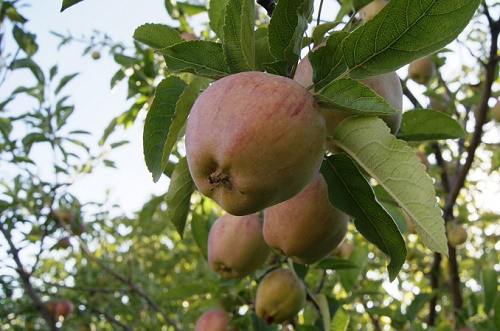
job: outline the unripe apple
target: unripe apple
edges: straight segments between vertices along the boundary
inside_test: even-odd
[[[211,309],[202,314],[198,319],[196,323],[194,331],[236,331],[238,330],[236,326],[230,326],[231,316],[229,313],[221,309]]]
[[[420,84],[425,84],[429,83],[429,82],[432,77],[434,73],[434,62],[431,56],[425,56],[416,60],[409,64],[408,69],[408,77],[414,81]]]
[[[54,310],[54,314],[57,316],[67,316],[73,312],[74,310],[74,305],[71,301],[67,300],[61,300],[63,301],[58,301],[55,305]]]
[[[262,222],[260,218],[257,214],[253,214],[244,216],[236,216],[229,214],[224,214],[216,220],[209,231],[208,240],[208,262],[211,268],[225,278],[236,278],[245,276],[251,274],[257,269],[266,261],[270,254],[271,250],[265,242],[262,233]]]
[[[460,224],[452,223],[448,223],[447,228],[447,235],[449,244],[454,247],[459,246],[465,243],[468,237],[466,229]]]
[[[227,76],[211,84],[198,98],[192,108],[187,121],[185,139],[188,167],[198,190],[215,201],[227,212],[234,215],[248,215],[293,197],[307,186],[318,172],[323,159],[326,136],[324,119],[317,103],[312,95],[303,87],[292,79],[262,72],[242,72]]]
[[[332,206],[329,201],[327,183],[320,172],[313,181],[301,192],[291,199],[267,208],[264,212],[264,226],[263,230],[265,242],[271,247],[277,250],[297,263],[304,264],[313,264],[332,252],[343,240],[347,231],[349,216]]]
[[[269,324],[273,323],[280,324],[295,317],[305,305],[306,299],[306,289],[304,283],[289,269],[280,268],[272,271],[265,275],[258,285],[256,296],[255,307],[257,315],[263,319],[265,323]]]
[[[402,117],[403,97],[403,93],[401,83],[399,77],[395,71],[390,73],[369,77],[359,81],[368,86],[381,97],[387,101],[387,103],[398,111],[397,113],[388,115],[382,115],[378,116],[388,125],[392,134],[396,133],[399,129]],[[306,88],[313,84],[312,78],[313,72],[312,66],[307,56],[298,63],[294,79]],[[343,120],[351,115],[345,112],[328,109],[322,110],[325,119],[327,135],[330,135],[338,124]]]
[[[96,60],[100,59],[101,55],[100,52],[96,51],[93,51],[91,54],[92,59]]]
[[[386,2],[387,1],[381,0],[374,0],[364,7],[359,11],[361,19],[366,22],[367,21],[374,17],[375,15],[379,13],[381,9],[385,6]]]
[[[500,100],[497,100],[495,105],[490,109],[490,115],[493,120],[497,122],[500,122]]]

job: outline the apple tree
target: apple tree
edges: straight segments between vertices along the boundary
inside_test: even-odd
[[[101,139],[102,145],[112,139],[115,126],[135,122],[140,111],[147,111],[143,134],[144,161],[155,182],[166,175],[170,182],[163,195],[152,197],[135,216],[113,216],[106,204],[97,204],[94,214],[83,213],[76,197],[66,194],[67,178],[46,183],[30,172],[30,142],[49,142],[52,149],[70,158],[54,166],[55,173],[89,170],[72,165],[74,154],[66,153],[66,142],[82,146],[77,140],[57,135],[71,111],[63,107],[65,96],[53,108],[46,102],[42,70],[29,58],[35,48],[34,35],[25,32],[10,10],[1,11],[14,23],[13,34],[27,58],[13,60],[7,71],[28,67],[38,80],[35,89],[20,88],[15,92],[37,97],[39,112],[3,117],[3,157],[21,169],[14,185],[5,184],[1,221],[12,273],[1,278],[7,330],[29,326],[33,328],[205,330],[223,325],[238,330],[489,330],[500,329],[498,210],[484,202],[498,190],[500,161],[498,112],[500,7],[493,1],[465,0],[420,1],[418,6],[410,0],[317,2],[310,0],[253,1],[245,0],[213,0],[207,3],[165,1],[165,7],[177,26],[146,22],[135,30],[132,50],[106,42],[99,46],[112,52],[119,68],[111,83],[127,80],[133,105],[113,120]],[[38,125],[38,131],[16,140],[11,136],[13,121]],[[19,252],[31,246],[38,252],[33,263],[27,265]],[[64,0],[61,9],[78,10],[78,0]],[[73,77],[65,75],[53,92],[56,96]],[[71,307],[65,311],[55,306],[70,297]],[[91,230],[78,233],[83,220],[91,221]],[[91,42],[84,52],[98,58]],[[50,256],[56,249],[65,251],[62,256]],[[60,35],[62,42],[73,42],[71,37]],[[17,13],[15,2],[4,2]],[[65,237],[76,248],[69,251]],[[68,115],[57,122],[60,111]]]

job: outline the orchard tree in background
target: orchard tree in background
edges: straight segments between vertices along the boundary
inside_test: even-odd
[[[500,5],[494,1],[459,0],[412,1],[408,0],[316,2],[309,0],[254,1],[246,0],[213,0],[208,3],[165,1],[165,8],[177,26],[146,23],[136,29],[131,48],[108,39],[104,32],[83,40],[57,33],[62,44],[81,42],[86,55],[98,60],[102,52],[110,51],[119,67],[110,84],[126,81],[133,104],[110,123],[99,142],[104,147],[118,147],[125,142],[110,143],[116,126],[133,124],[140,111],[147,111],[143,140],[145,164],[155,181],[166,175],[171,182],[163,195],[153,197],[132,217],[120,216],[120,207],[101,201],[85,205],[68,192],[76,176],[91,175],[95,165],[114,165],[104,154],[93,155],[80,136],[86,131],[64,131],[74,109],[63,89],[76,74],[59,76],[56,65],[46,72],[32,59],[39,46],[34,33],[26,31],[19,1],[3,1],[0,5],[2,35],[10,32],[17,45],[10,54],[2,51],[1,82],[14,78],[19,69],[30,69],[34,84],[17,87],[6,100],[1,100],[1,169],[8,166],[16,177],[3,179],[0,199],[2,244],[7,256],[1,263],[1,329],[100,330],[122,329],[185,330],[367,330],[500,330],[498,213],[483,203],[494,194],[499,194],[500,138],[498,119]],[[36,151],[50,150],[53,175],[49,179],[37,173]],[[64,1],[61,9],[78,10],[77,0]]]

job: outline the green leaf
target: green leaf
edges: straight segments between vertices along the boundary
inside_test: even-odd
[[[223,41],[223,28],[225,15],[226,7],[229,1],[230,0],[210,0],[209,3],[208,13],[209,19],[209,23],[210,27],[220,40]]]
[[[328,270],[333,270],[350,269],[357,268],[358,266],[349,260],[336,258],[325,258],[316,264],[315,263],[315,268],[319,269]]]
[[[396,224],[390,215],[380,204],[377,200],[372,188],[351,158],[344,153],[340,153],[328,157],[323,163],[321,168],[321,172],[328,184],[329,199],[333,206],[354,217],[354,222],[357,229],[366,239],[374,244],[383,252],[390,257],[390,262],[388,266],[389,277],[392,282],[399,272],[405,261],[406,257],[406,248],[404,240]]]
[[[175,106],[175,111],[172,118],[170,127],[168,128],[168,132],[166,140],[163,146],[163,151],[161,167],[162,174],[167,166],[172,149],[178,140],[180,131],[184,126],[191,108],[198,96],[200,91],[207,87],[209,82],[208,80],[200,77],[195,77],[191,83],[186,87],[180,96]]]
[[[291,66],[295,66],[300,56],[303,35],[308,25],[308,20],[312,14],[314,1],[310,0],[289,0],[278,2],[274,10],[269,26],[269,35],[270,49],[272,54],[277,61],[285,61]]]
[[[195,242],[200,249],[205,259],[208,255],[208,236],[210,228],[210,223],[206,219],[199,215],[193,212],[190,225],[193,238]]]
[[[288,63],[285,61],[275,61],[277,62],[267,63],[263,63],[262,65],[266,72],[267,72],[271,74],[282,76],[287,76],[288,74]]]
[[[367,262],[368,256],[368,249],[364,246],[356,246],[348,258],[354,265],[357,265],[357,268],[348,269],[344,270],[340,270],[336,271],[340,278],[341,283],[346,292],[350,291],[358,281],[361,273],[365,267]]]
[[[335,313],[331,321],[330,327],[330,331],[346,331],[349,324],[350,319],[350,315],[343,309],[342,308],[338,308]]]
[[[327,40],[325,45],[317,48],[314,52],[309,52],[308,57],[313,69],[313,76],[312,78],[316,91],[320,90],[328,84],[334,79],[338,77],[347,70],[347,65],[343,57],[341,46],[342,41],[349,35],[345,32],[333,32]]]
[[[78,73],[74,73],[74,74],[67,75],[63,77],[60,81],[58,86],[57,87],[54,92],[56,95],[75,77],[79,74]]]
[[[180,43],[164,49],[159,50],[164,56],[168,69],[172,72],[189,72],[196,75],[214,79],[218,79],[230,74],[230,70],[225,60],[222,44],[208,41],[193,40]]]
[[[168,47],[183,41],[182,37],[177,30],[166,25],[160,24],[144,24],[135,29],[133,36],[134,39],[147,45],[155,49],[160,49]]]
[[[84,1],[82,0],[63,0],[62,3],[62,5],[60,11],[62,12],[68,8],[78,3]]]
[[[177,5],[181,12],[186,15],[189,16],[193,16],[207,11],[207,7],[203,5],[198,5],[186,2],[178,2]]]
[[[257,71],[265,71],[263,64],[270,63],[274,62],[274,58],[270,51],[269,44],[268,29],[265,27],[261,27],[255,30],[255,67]]]
[[[496,330],[500,330],[500,299],[497,299],[494,306],[494,313],[493,322],[495,329]]]
[[[30,57],[36,53],[38,49],[38,46],[35,41],[36,37],[36,35],[34,34],[28,33],[21,29],[18,25],[14,25],[12,35],[13,33],[14,38],[21,49],[25,52],[28,57]]]
[[[500,273],[495,270],[491,269],[484,269],[481,274],[482,290],[484,302],[484,309],[486,314],[489,315],[490,311],[494,308],[494,304],[496,300],[500,300],[498,293],[498,278],[500,275]]]
[[[223,50],[226,61],[232,73],[255,70],[255,50],[254,27],[254,0],[229,0],[225,10],[225,15],[223,29]]]
[[[325,108],[356,113],[361,113],[369,115],[378,115],[393,114],[398,111],[388,104],[387,101],[378,95],[366,85],[356,80],[349,78],[343,78],[334,80],[318,92],[314,94],[315,98],[322,107]]]
[[[420,57],[433,53],[444,47],[455,39],[467,25],[480,4],[480,0],[457,0],[453,1],[441,0],[420,0],[417,5],[411,0],[393,0],[388,3],[377,15],[355,30],[344,40],[342,47],[344,56],[349,68],[349,73],[351,77],[359,79],[384,73],[394,71]]]
[[[32,60],[28,58],[23,58],[25,59],[20,59],[14,60],[11,64],[10,69],[13,69],[11,70],[26,68],[30,70],[41,85],[45,85],[45,77],[43,72],[41,68]]]
[[[349,117],[340,123],[333,132],[334,143],[348,154],[373,178],[380,184],[409,215],[417,232],[425,245],[432,250],[447,255],[448,249],[444,223],[441,215],[441,211],[437,203],[432,179],[428,176],[423,165],[413,151],[404,141],[396,139],[382,120],[372,116],[366,117],[357,115]]]
[[[186,158],[181,158],[174,168],[166,197],[167,209],[166,213],[168,218],[174,225],[180,236],[183,237],[184,231],[191,204],[190,199],[193,192],[194,192],[195,186],[189,171]]]
[[[188,85],[183,80],[176,76],[169,76],[160,82],[156,89],[154,98],[150,109],[147,114],[144,126],[143,135],[143,146],[145,159],[148,169],[151,173],[155,182],[159,179],[163,171],[163,155],[164,147],[174,116],[177,102]]]
[[[325,35],[328,32],[334,28],[340,23],[338,22],[328,22],[319,25],[314,28],[312,37],[315,45],[318,45],[322,43]]]
[[[466,133],[458,122],[451,117],[439,111],[428,109],[416,109],[403,113],[401,125],[400,129],[397,135],[398,138],[408,141],[420,141],[446,139],[456,139],[465,137]]]
[[[415,296],[411,302],[411,303],[407,308],[406,314],[406,318],[410,324],[415,320],[423,306],[432,299],[435,295],[431,293],[420,293]]]

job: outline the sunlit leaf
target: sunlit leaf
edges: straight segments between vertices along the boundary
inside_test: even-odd
[[[401,126],[397,136],[400,139],[408,141],[420,141],[446,139],[456,139],[465,137],[466,133],[460,124],[453,118],[439,111],[428,109],[415,109],[415,110],[404,112],[402,118]]]
[[[134,39],[135,39],[155,49],[159,49],[168,47],[180,42],[183,40],[181,36],[177,30],[169,26],[161,24],[155,24],[149,23],[140,26],[136,28],[133,35]]]

